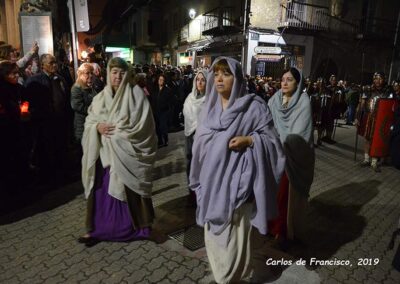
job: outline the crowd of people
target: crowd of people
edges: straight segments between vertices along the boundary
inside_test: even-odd
[[[3,43],[0,47],[0,129],[2,136],[0,148],[2,160],[0,172],[2,183],[9,193],[16,189],[21,178],[32,173],[55,185],[63,175],[71,148],[78,148],[76,159],[81,160],[81,176],[87,203],[86,234],[78,238],[79,242],[91,247],[101,241],[129,241],[150,238],[155,215],[151,197],[152,187],[152,172],[157,149],[169,145],[168,132],[184,130],[187,164],[186,171],[191,205],[196,206],[196,222],[203,227],[207,255],[216,283],[231,283],[247,277],[251,269],[252,247],[251,233],[254,226],[262,234],[271,234],[282,247],[290,241],[302,238],[310,188],[313,181],[315,158],[314,149],[324,143],[333,143],[338,120],[343,117],[348,125],[356,125],[359,134],[365,137],[365,157],[360,166],[371,166],[377,173],[385,157],[370,155],[371,142],[375,129],[377,103],[381,99],[391,99],[395,108],[400,100],[400,84],[396,80],[391,87],[386,85],[383,72],[374,73],[372,86],[361,86],[337,80],[335,75],[331,75],[327,84],[322,77],[313,82],[308,78],[304,80],[301,71],[293,67],[285,70],[279,79],[244,76],[240,62],[228,57],[218,57],[209,68],[201,68],[146,65],[132,65],[118,57],[109,60],[106,71],[97,62],[83,63],[77,71],[75,83],[63,53],[57,58],[50,54],[38,55],[38,46],[34,44],[30,53],[19,59],[11,47]],[[400,111],[397,107],[392,132],[392,163],[399,168]]]

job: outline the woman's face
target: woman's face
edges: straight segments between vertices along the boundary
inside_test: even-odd
[[[163,87],[165,83],[165,78],[162,76],[160,76],[158,80],[158,83],[159,87]]]
[[[206,85],[206,80],[203,74],[204,73],[199,73],[196,78],[196,87],[198,92],[203,93],[204,93]]]
[[[90,71],[86,70],[82,72],[79,77],[80,81],[85,85],[89,87],[92,85],[93,81],[92,82],[93,77],[93,73]]]
[[[14,85],[18,83],[19,74],[18,72],[18,68],[16,68],[10,72],[5,78],[6,81],[12,84],[14,84]]]
[[[124,76],[126,72],[124,69],[117,67],[113,67],[111,70],[111,87],[112,87],[114,91],[116,91],[120,85]]]
[[[282,93],[284,94],[291,95],[296,91],[298,83],[296,81],[290,71],[288,71],[282,76],[281,85]]]
[[[234,76],[230,73],[226,71],[220,70],[219,70],[215,72],[214,77],[214,84],[216,89],[219,94],[227,98],[229,98],[231,93],[234,80]]]

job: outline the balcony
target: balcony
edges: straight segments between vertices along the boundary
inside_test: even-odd
[[[292,28],[308,30],[320,30],[324,31],[328,30],[329,16],[329,11],[327,7],[317,6],[310,6],[304,3],[297,2],[293,1],[289,3],[285,0],[281,4],[281,16],[279,26],[281,28]]]
[[[202,29],[202,35],[207,36],[213,36],[213,37],[217,36],[233,34],[241,31],[241,29],[238,22],[235,22],[233,11],[233,7],[220,7],[203,14]]]
[[[278,26],[279,29],[289,28],[289,29],[315,32],[324,31],[355,34],[358,28],[354,23],[351,23],[337,17],[331,15],[328,7],[310,4],[294,0],[290,2],[286,0],[282,0],[281,5],[281,17]]]

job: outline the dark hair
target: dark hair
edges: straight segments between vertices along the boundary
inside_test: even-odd
[[[6,76],[8,76],[13,71],[18,68],[17,64],[12,62],[8,60],[3,60],[5,61],[0,61],[0,80],[5,80]]]
[[[162,74],[159,74],[157,78],[157,82],[156,80],[158,86],[158,84],[159,78],[162,77],[164,78],[164,86],[166,86],[167,81],[166,83],[167,80],[166,75]]]
[[[290,67],[290,68],[284,70],[282,74],[282,77],[285,73],[289,72],[291,73],[294,79],[295,79],[298,84],[302,83],[300,82],[301,78],[300,72],[295,68],[294,67]]]
[[[233,75],[233,74],[230,68],[226,59],[222,59],[220,60],[214,64],[213,68],[213,72],[221,71],[226,72],[227,72]]]

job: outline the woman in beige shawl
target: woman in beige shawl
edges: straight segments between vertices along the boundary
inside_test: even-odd
[[[103,91],[96,96],[88,110],[82,142],[83,151],[82,166],[82,180],[88,204],[87,221],[87,234],[77,240],[89,247],[101,241],[126,241],[145,238],[149,237],[154,214],[151,197],[152,182],[151,175],[157,143],[153,118],[150,106],[140,86],[131,87],[128,82],[130,77],[130,67],[122,58],[114,58],[109,61],[107,71],[107,84]]]

